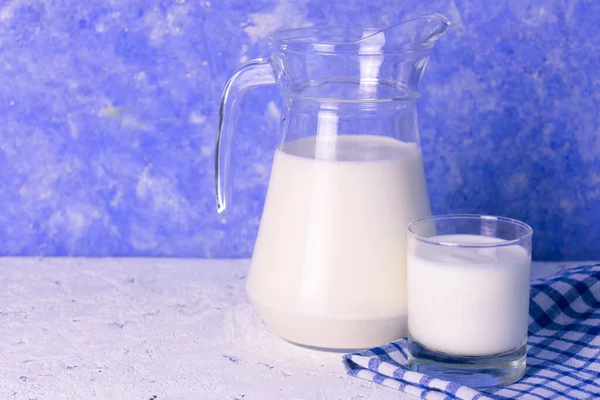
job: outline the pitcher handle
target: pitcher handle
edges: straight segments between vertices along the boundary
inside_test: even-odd
[[[223,213],[230,203],[232,195],[232,181],[233,169],[231,164],[232,156],[232,147],[234,140],[238,108],[238,103],[249,89],[257,87],[276,83],[270,58],[261,58],[250,61],[243,66],[229,79],[224,88],[221,100],[219,114],[219,121],[216,142],[215,165],[215,178],[217,202],[217,213]]]

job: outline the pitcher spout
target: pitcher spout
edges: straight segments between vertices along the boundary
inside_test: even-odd
[[[418,87],[435,41],[446,33],[450,25],[449,19],[439,14],[429,14],[410,19],[380,30],[367,29],[363,30],[363,37],[352,44],[358,48],[360,71],[360,82],[359,93],[368,95],[376,92],[385,82],[380,78],[388,71],[394,71],[387,78],[387,82],[392,81],[400,96],[405,98],[418,97]]]
[[[440,14],[428,14],[409,19],[381,30],[370,33],[354,43],[362,46],[372,43],[376,43],[380,45],[383,43],[387,52],[398,52],[412,50],[426,49],[432,47],[436,40],[443,36],[447,31],[450,26],[450,21],[444,16]]]

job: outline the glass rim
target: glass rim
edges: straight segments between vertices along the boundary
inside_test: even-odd
[[[484,214],[441,214],[420,218],[409,223],[407,229],[410,235],[420,241],[428,244],[445,247],[466,248],[493,248],[510,246],[518,244],[529,237],[533,236],[533,228],[529,225],[519,220],[511,218]],[[514,239],[506,240],[508,239],[494,238],[499,240],[490,243],[474,244],[460,244],[435,240],[417,234],[413,229],[417,224],[429,221],[433,222],[443,220],[492,220],[519,227],[524,228],[525,232]]]

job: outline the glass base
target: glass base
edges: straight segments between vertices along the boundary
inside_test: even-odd
[[[525,372],[527,343],[525,343],[517,349],[509,352],[487,356],[454,356],[430,350],[409,336],[409,369],[434,377],[474,388],[485,388],[511,384],[522,378]]]

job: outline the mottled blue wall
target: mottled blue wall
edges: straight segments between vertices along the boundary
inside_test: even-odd
[[[276,119],[279,101],[275,89],[259,89],[247,97],[238,136],[235,202],[233,211],[224,218],[214,213],[213,152],[218,101],[223,83],[244,61],[267,54],[266,35],[276,28],[316,24],[393,23],[408,13],[434,11],[443,13],[454,23],[448,35],[439,41],[423,81],[420,119],[427,173],[434,212],[481,212],[512,216],[534,226],[536,259],[600,259],[600,2],[559,0],[457,1],[387,0],[161,0],[2,0],[0,4],[0,255],[116,255],[244,257],[251,253],[265,193],[273,148],[277,142]]]

